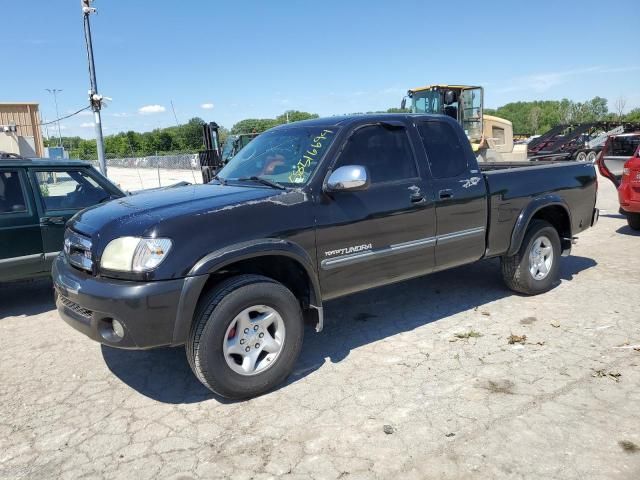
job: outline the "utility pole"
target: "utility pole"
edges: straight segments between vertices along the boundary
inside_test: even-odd
[[[91,107],[94,114],[94,121],[96,137],[96,144],[100,170],[103,175],[107,177],[107,168],[106,164],[101,119],[101,110],[103,97],[98,93],[91,33],[89,16],[97,12],[95,8],[91,7],[92,0],[81,0],[81,4],[83,15],[84,31],[88,62],[89,66],[90,86],[89,97]]]
[[[57,123],[59,140],[58,146],[62,146],[62,139],[61,135],[60,118],[57,101],[57,93],[63,91],[60,89],[48,89],[47,87],[46,91],[53,95],[54,99]]]

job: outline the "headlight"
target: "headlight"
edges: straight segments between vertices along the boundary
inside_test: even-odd
[[[111,241],[104,250],[101,260],[101,267],[109,270],[133,272],[142,272],[151,270],[157,267],[164,259],[171,248],[172,244],[171,240],[164,238],[149,239],[136,237],[121,237]]]

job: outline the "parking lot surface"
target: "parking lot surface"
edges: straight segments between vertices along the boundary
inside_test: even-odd
[[[307,329],[303,352],[293,377],[277,391],[246,402],[225,402],[202,387],[191,373],[182,348],[137,352],[103,348],[61,322],[53,307],[50,281],[0,286],[0,479],[51,479],[172,478],[176,479],[247,478],[335,479],[340,478],[450,479],[487,478],[578,479],[640,479],[640,238],[618,213],[614,187],[600,178],[599,206],[603,211],[599,224],[581,235],[571,257],[561,259],[561,283],[551,291],[535,298],[516,295],[503,286],[497,260],[487,261],[341,299],[327,305],[325,331],[318,335]]]

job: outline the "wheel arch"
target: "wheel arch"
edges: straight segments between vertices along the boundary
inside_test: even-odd
[[[511,256],[518,252],[530,223],[535,219],[545,220],[551,224],[558,232],[561,242],[563,256],[569,253],[571,249],[572,239],[572,225],[570,209],[565,201],[560,197],[556,195],[546,195],[546,196],[535,198],[521,211],[517,219],[512,232],[511,241],[507,256]]]
[[[177,345],[185,342],[189,333],[198,301],[203,294],[222,280],[236,274],[254,273],[263,275],[282,283],[293,292],[305,309],[316,312],[316,330],[321,332],[323,325],[322,297],[315,265],[311,258],[303,248],[291,241],[271,239],[262,239],[225,247],[203,256],[190,271],[186,280],[180,300],[173,338],[173,343]]]

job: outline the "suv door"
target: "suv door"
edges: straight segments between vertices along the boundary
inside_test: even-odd
[[[83,209],[111,198],[112,194],[90,170],[85,168],[57,168],[40,168],[31,170],[31,180],[39,200],[38,204],[42,238],[45,256],[45,266],[49,269],[54,258],[63,247],[65,224],[74,214]]]
[[[26,177],[24,169],[8,167],[0,169],[0,281],[6,281],[30,277],[44,271],[44,265],[42,259],[43,248],[37,211],[33,201],[31,190]]]
[[[323,298],[331,298],[398,280],[426,273],[432,270],[434,262],[435,216],[431,190],[421,175],[406,125],[400,121],[386,124],[365,125],[357,127],[347,139],[332,169],[347,165],[361,165],[368,169],[371,185],[364,191],[323,193],[316,207],[317,231],[317,252]]]
[[[416,126],[421,137],[426,152],[431,173],[436,205],[437,231],[437,242],[435,250],[435,262],[437,270],[478,260],[483,256],[485,249],[485,232],[487,217],[486,185],[475,160],[468,139],[461,134],[461,130],[442,120],[417,121]]]

